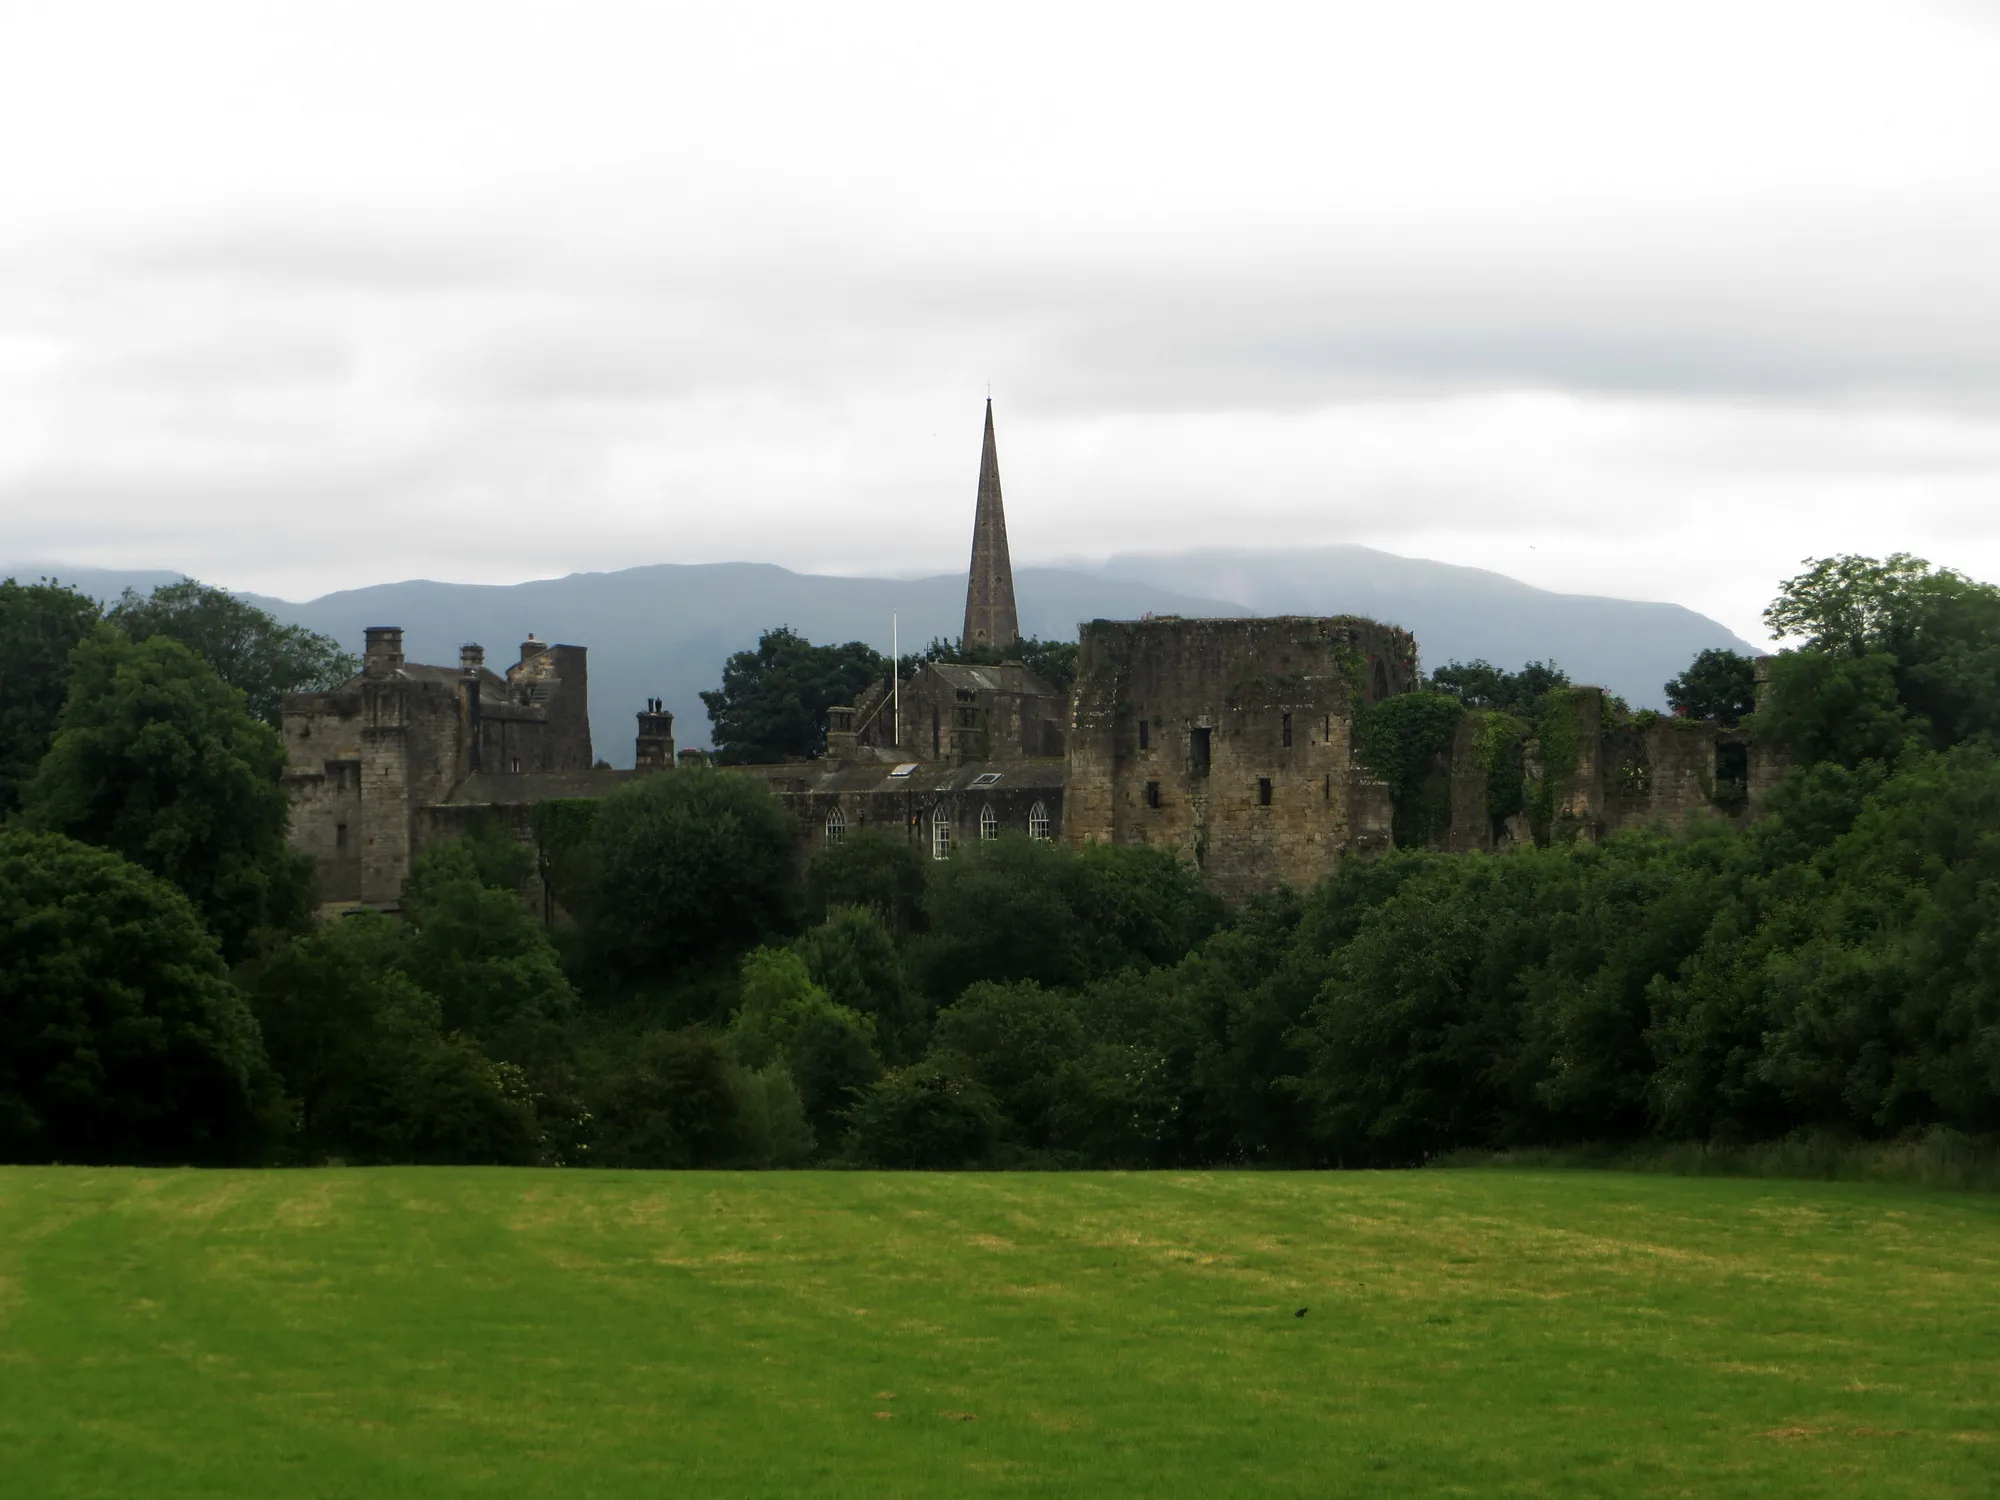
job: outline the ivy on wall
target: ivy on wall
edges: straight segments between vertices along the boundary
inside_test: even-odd
[[[1527,810],[1536,845],[1547,846],[1552,840],[1566,842],[1576,837],[1575,819],[1565,810],[1576,786],[1582,738],[1580,711],[1583,694],[1574,689],[1556,689],[1543,696],[1536,719],[1537,758],[1541,773],[1527,796]]]
[[[1392,834],[1398,847],[1425,847],[1447,831],[1451,822],[1450,750],[1465,709],[1459,699],[1440,693],[1410,692],[1362,705],[1355,717],[1355,751],[1362,765],[1389,786],[1393,809]]]

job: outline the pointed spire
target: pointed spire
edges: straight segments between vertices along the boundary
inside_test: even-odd
[[[991,400],[988,396],[962,643],[1009,646],[1020,638],[1002,499]]]

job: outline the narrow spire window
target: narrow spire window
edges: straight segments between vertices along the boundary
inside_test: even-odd
[[[1028,817],[1028,830],[1030,838],[1036,840],[1047,840],[1050,836],[1050,819],[1045,805],[1038,799],[1031,808]]]
[[[829,811],[825,823],[825,843],[836,844],[843,840],[846,830],[846,821],[840,808],[836,806]]]
[[[999,820],[991,804],[982,807],[979,819],[979,836],[982,841],[991,841],[997,839],[999,831]]]
[[[953,844],[953,823],[950,811],[945,804],[939,804],[934,810],[932,822],[932,855],[935,860],[945,860],[951,856]]]

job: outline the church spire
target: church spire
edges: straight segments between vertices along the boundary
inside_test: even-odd
[[[991,401],[988,397],[962,643],[966,645],[1012,646],[1020,637],[1002,500]]]

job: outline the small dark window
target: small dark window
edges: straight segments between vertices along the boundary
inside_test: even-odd
[[[1272,801],[1272,783],[1269,777],[1258,778],[1258,801],[1260,806],[1270,806]]]
[[[1191,729],[1190,746],[1191,774],[1196,777],[1205,777],[1209,774],[1211,759],[1211,729],[1204,726]]]
[[[1145,785],[1145,794],[1147,807],[1156,809],[1161,806],[1161,798],[1159,785],[1158,781],[1148,781]]]
[[[1379,660],[1374,663],[1372,693],[1372,700],[1379,702],[1389,696],[1389,684],[1383,664]]]
[[[518,774],[522,768],[522,762],[517,758],[511,759],[511,771]]]
[[[939,712],[934,706],[932,714],[932,724],[933,758],[938,758],[941,754],[941,730]]]
[[[1283,747],[1290,748],[1293,743],[1293,716],[1290,712],[1282,715],[1281,737]]]
[[[1138,746],[1140,750],[1147,750],[1150,746],[1149,720],[1141,719],[1138,725]]]
[[[335,846],[337,850],[346,848],[348,833],[348,825],[344,823],[338,823],[335,829]]]
[[[1323,801],[1330,803],[1331,799],[1331,778],[1329,773],[1323,778]]]

